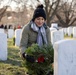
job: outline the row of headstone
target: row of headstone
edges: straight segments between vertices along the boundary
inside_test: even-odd
[[[4,60],[3,61],[7,60],[8,55],[7,46],[7,33],[6,35],[3,31],[3,33],[0,33],[0,60]],[[20,45],[20,41],[21,29],[17,29],[15,32],[15,38],[16,36],[15,41],[15,45],[18,46]],[[11,33],[10,36],[11,38]]]
[[[54,23],[53,22],[51,29],[50,27],[51,39],[52,44],[53,44],[57,41],[64,39],[64,36],[62,31],[59,31],[55,28],[58,28],[58,24]],[[15,46],[20,46],[20,37],[22,29],[16,29],[15,32]]]
[[[0,33],[0,60],[4,60],[3,61],[7,60],[8,53],[7,48],[7,34],[3,32],[3,30],[1,31],[4,33]],[[17,29],[15,32],[15,46],[19,46],[20,45],[20,41],[21,29]],[[12,34],[9,35],[9,38],[11,38],[13,33],[14,32],[9,30],[8,32]]]
[[[20,46],[20,38],[22,29],[16,29],[14,33],[14,31],[9,29],[8,32],[8,38],[13,38],[11,37],[15,36],[15,40],[14,43],[15,41],[15,46]]]
[[[8,29],[8,30],[7,34],[8,38],[13,38],[17,31],[18,34],[18,30],[20,32],[19,30],[22,30],[20,29],[16,29],[15,31],[12,29]],[[5,33],[4,29],[0,29],[0,33]]]
[[[50,28],[51,37],[51,41],[53,45],[56,41],[58,41],[64,39],[64,36],[62,31],[59,31],[55,28],[58,28],[58,24],[55,23],[51,25],[53,26]],[[22,29],[21,31],[21,29],[17,29],[15,32],[15,46],[20,46],[20,37]]]
[[[54,43],[60,40],[64,39],[64,35],[63,31],[60,31],[58,27],[58,24],[56,23],[52,23],[50,28],[51,40],[52,45],[54,45]]]
[[[72,33],[74,38],[76,37],[76,27],[67,27],[69,28],[63,28],[58,30],[63,31],[64,35],[68,34],[68,36],[71,36]],[[12,38],[13,37],[15,33],[13,29],[8,29],[8,30],[7,34],[8,38]],[[58,28],[58,24],[56,23],[52,23],[51,26],[50,31],[56,30]],[[0,33],[4,33],[4,29],[0,29]]]
[[[68,40],[69,39],[65,40],[61,40],[54,43],[54,75],[76,75],[76,40],[70,40],[72,39]]]
[[[76,47],[76,40],[64,40],[64,36],[66,33],[67,29],[65,27],[65,30],[63,29],[58,30],[58,32],[56,29],[52,29],[51,27],[51,41],[53,45],[54,49],[54,75],[76,75],[76,57],[75,59],[76,53],[76,49],[75,51]],[[75,33],[76,29],[74,27],[72,32],[72,28],[69,27],[68,30],[68,35],[69,37],[72,33],[75,34],[76,32]]]
[[[68,35],[69,36],[73,35],[73,38],[76,38],[76,27],[70,27],[66,28],[62,28],[58,30],[63,31],[64,35]]]
[[[62,29],[58,31],[57,28],[58,28],[58,24],[57,23],[54,23],[51,25],[50,32],[51,32],[51,42],[52,42],[52,44],[54,44],[54,42],[58,41],[58,40],[60,40],[64,38],[63,32],[64,33],[64,30]],[[15,35],[15,46],[19,46],[19,42],[20,42],[20,37],[18,33],[20,33],[19,29],[15,31],[15,34],[14,31],[11,29],[8,30],[8,38],[12,38]],[[75,37],[75,31],[74,31],[74,37]],[[69,31],[71,28],[69,28]],[[66,29],[65,29],[65,32],[66,32]],[[52,32],[52,31],[54,31]],[[21,30],[21,29],[20,29]],[[56,32],[57,31],[57,32]],[[18,35],[18,36],[17,36]],[[56,38],[57,37],[57,38]]]
[[[62,31],[57,31],[56,29],[51,31],[50,29],[51,37],[51,41],[53,45],[56,41],[58,41],[64,39],[64,36]],[[15,32],[15,46],[20,46],[20,37],[22,29],[21,31],[21,29],[17,29]]]
[[[5,33],[7,34],[8,39],[9,38],[13,38],[14,34],[14,30],[13,29],[9,29],[7,30],[9,31],[5,32],[5,30],[0,28],[0,33]]]

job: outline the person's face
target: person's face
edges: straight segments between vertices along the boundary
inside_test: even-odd
[[[43,17],[37,17],[34,21],[37,26],[40,27],[44,24],[45,20]]]

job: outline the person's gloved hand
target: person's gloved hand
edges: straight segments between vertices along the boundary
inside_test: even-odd
[[[22,55],[23,58],[26,58],[26,55],[28,54],[24,53]]]
[[[24,58],[29,62],[33,62],[31,63],[35,62],[35,60],[33,56],[28,55],[25,53],[23,53],[23,58]]]

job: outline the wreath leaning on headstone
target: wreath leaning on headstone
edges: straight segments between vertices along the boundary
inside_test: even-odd
[[[45,45],[41,47],[38,46],[38,44],[34,44],[30,47],[28,47],[25,51],[27,55],[29,55],[35,59],[35,61],[34,62],[30,62],[26,60],[23,61],[23,64],[27,70],[28,70],[29,74],[34,75],[48,75],[46,74],[50,71],[52,73],[53,73],[52,62],[53,64],[54,54],[54,50],[52,45]]]

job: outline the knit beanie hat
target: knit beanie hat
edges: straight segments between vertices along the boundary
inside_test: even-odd
[[[41,5],[38,5],[34,12],[32,20],[32,21],[36,20],[34,19],[38,17],[43,17],[46,21],[46,14],[43,8],[43,7],[42,3]]]

